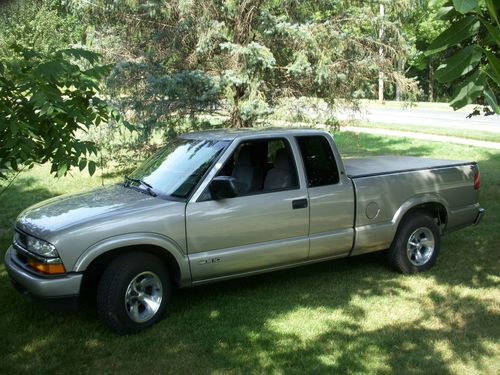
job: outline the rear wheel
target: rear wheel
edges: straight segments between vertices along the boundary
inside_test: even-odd
[[[154,324],[162,318],[170,298],[172,288],[167,269],[160,259],[150,254],[130,253],[121,256],[112,261],[104,272],[99,284],[97,294],[97,308],[100,315],[108,326],[118,333],[123,334],[137,332]]]
[[[435,220],[424,211],[415,211],[402,220],[388,254],[389,260],[392,266],[401,272],[408,274],[425,271],[435,264],[440,248],[440,233]]]

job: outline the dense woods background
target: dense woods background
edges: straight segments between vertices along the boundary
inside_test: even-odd
[[[498,3],[492,0],[312,1],[286,0],[121,0],[13,0],[0,3],[0,174],[5,177],[6,173],[50,161],[54,173],[64,176],[71,167],[88,168],[91,173],[110,162],[128,166],[154,149],[158,141],[187,130],[218,126],[249,127],[275,119],[318,122],[331,126],[339,126],[336,114],[340,105],[356,110],[363,99],[449,102],[455,109],[477,102],[476,114],[499,113],[500,69]]]

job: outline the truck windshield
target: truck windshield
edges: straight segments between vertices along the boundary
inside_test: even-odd
[[[148,159],[138,168],[131,174],[129,179],[134,179],[142,181],[149,185],[155,193],[181,198],[187,198],[211,165],[218,157],[230,142],[217,140],[202,140],[177,138],[168,144]]]

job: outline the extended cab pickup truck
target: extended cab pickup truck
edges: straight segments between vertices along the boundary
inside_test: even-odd
[[[476,162],[427,159],[411,157],[373,157],[342,160],[330,134],[318,130],[290,129],[262,130],[201,132],[182,135],[155,154],[121,183],[79,194],[62,196],[38,204],[24,211],[17,220],[14,242],[5,255],[5,265],[13,283],[21,291],[36,297],[69,302],[74,301],[87,286],[95,285],[98,310],[104,321],[118,333],[129,333],[141,330],[157,322],[165,312],[173,288],[189,286],[387,249],[389,263],[400,272],[411,273],[426,270],[436,262],[442,234],[479,222],[484,212],[478,202],[480,179]]]

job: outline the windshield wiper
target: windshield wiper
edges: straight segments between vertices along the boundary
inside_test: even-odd
[[[146,187],[146,191],[152,196],[155,197],[158,195],[153,191],[153,187],[148,183],[143,180],[135,178],[129,177],[130,176],[125,176],[126,184],[126,186],[130,186],[130,183],[133,182],[137,183]]]

